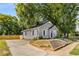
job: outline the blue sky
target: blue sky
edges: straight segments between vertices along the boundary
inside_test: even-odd
[[[8,14],[14,16],[16,16],[15,5],[12,3],[0,3],[0,13],[4,14]]]

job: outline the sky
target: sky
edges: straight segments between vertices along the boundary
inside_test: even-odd
[[[16,16],[15,5],[12,3],[0,3],[0,13],[4,14],[13,15],[11,16]]]

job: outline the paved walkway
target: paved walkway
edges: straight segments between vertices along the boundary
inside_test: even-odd
[[[6,40],[7,44],[8,45],[11,52],[13,56],[44,56],[48,55],[49,56],[56,55],[60,56],[58,55],[62,56],[60,55],[65,56],[69,56],[70,54],[69,53],[79,42],[75,42],[61,49],[56,51],[52,51],[51,53],[47,53],[47,52],[43,50],[32,46],[28,44],[28,42],[24,40]]]
[[[63,48],[61,48],[61,49],[51,53],[50,55],[54,55],[63,56],[70,56],[69,52],[72,51],[73,48],[78,44],[79,44],[79,42],[75,42],[73,43],[72,43],[69,45]]]
[[[6,40],[7,44],[8,45],[12,55],[15,56],[38,56],[47,55],[47,53],[46,52],[39,49],[35,47],[31,46],[26,42],[28,41],[22,40]]]

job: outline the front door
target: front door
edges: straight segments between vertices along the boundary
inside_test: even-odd
[[[54,36],[54,34],[51,30],[50,35],[50,37],[53,38]]]

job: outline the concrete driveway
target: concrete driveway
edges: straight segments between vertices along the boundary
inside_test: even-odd
[[[28,44],[27,40],[6,40],[8,46],[12,55],[15,56],[42,56],[47,55],[47,52],[46,52],[42,50],[32,46]]]
[[[70,53],[72,50],[72,48],[73,50],[78,43],[79,45],[79,42],[74,42],[70,44],[56,51],[55,51],[51,54],[50,55],[63,56],[71,56]]]
[[[63,56],[69,56],[70,55],[69,53],[78,43],[79,45],[79,42],[75,42],[59,50],[55,51],[51,51],[51,53],[47,52],[46,51],[35,47],[27,43],[29,42],[26,40],[6,40],[8,46],[12,55],[15,56],[54,56],[54,55],[58,56],[56,55],[60,56],[58,55]]]

